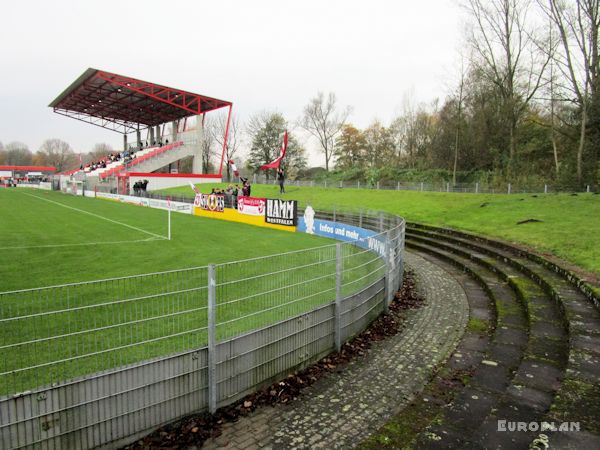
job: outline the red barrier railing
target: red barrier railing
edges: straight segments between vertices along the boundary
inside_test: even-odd
[[[146,160],[173,149],[182,146],[184,143],[181,141],[173,143],[158,148],[144,155],[137,157],[133,159],[127,163],[116,167],[104,172],[100,174],[100,178],[106,178],[112,175],[118,174],[120,172],[124,169],[128,169]]]

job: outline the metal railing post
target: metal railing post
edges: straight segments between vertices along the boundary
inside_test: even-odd
[[[404,273],[404,259],[405,237],[405,233],[406,223],[403,218],[400,231],[400,241],[398,245],[398,251],[400,252],[399,261],[400,262],[398,270],[399,270],[399,287],[401,287],[403,283]]]
[[[511,183],[508,183],[507,192],[507,194],[511,194]]]
[[[378,180],[377,182],[377,190],[379,190],[380,186],[380,184]]]
[[[217,398],[216,373],[216,292],[216,287],[215,264],[208,265],[208,401],[209,411],[212,415],[216,412]]]
[[[357,184],[357,189],[360,189],[360,182],[358,179]]]
[[[475,188],[475,193],[479,193],[479,182],[477,182]]]
[[[586,190],[587,193],[590,193],[590,186],[588,183]]]
[[[546,183],[544,186],[544,194],[547,194],[547,187],[548,187]]]
[[[389,311],[389,306],[392,292],[391,285],[391,266],[390,262],[391,242],[391,235],[389,229],[385,234],[385,272],[385,285],[384,308],[384,312],[386,315]]]
[[[342,289],[343,266],[342,247],[342,243],[336,243],[336,295],[334,311],[334,321],[335,343],[335,348],[336,352],[340,352],[342,343],[341,340],[341,311]]]

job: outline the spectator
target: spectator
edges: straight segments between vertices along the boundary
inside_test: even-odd
[[[239,193],[239,187],[236,183],[235,187],[232,186],[232,196],[233,208],[237,209],[237,201]]]
[[[285,179],[285,175],[283,169],[279,168],[278,171],[277,178],[279,183],[280,189],[280,194],[284,194],[285,192],[284,183]]]

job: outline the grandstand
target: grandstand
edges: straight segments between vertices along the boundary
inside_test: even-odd
[[[199,183],[205,180],[212,182],[221,178],[232,106],[230,102],[95,69],[89,68],[49,105],[56,113],[123,134],[123,149],[92,164],[82,165],[62,174],[79,181],[85,181],[87,188],[105,186],[112,190],[119,188],[120,193],[130,193],[132,184],[128,179],[128,174],[132,172],[145,174],[147,178],[152,178],[153,173],[165,167],[169,167],[186,157],[193,157],[193,174],[189,174]],[[202,174],[201,152],[203,137],[203,126],[205,113],[228,107],[228,116],[218,173]],[[161,173],[161,187],[182,185],[182,177],[166,177]],[[196,117],[196,130],[186,130],[187,120]]]

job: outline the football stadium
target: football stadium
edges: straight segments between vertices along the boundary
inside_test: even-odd
[[[228,151],[233,134],[232,102],[89,67],[50,103],[53,113],[118,133],[123,145],[59,170],[49,165],[0,165],[0,449],[193,448],[597,448],[600,434],[599,372],[600,270],[597,240],[600,206],[592,185],[579,192],[552,193],[547,184],[532,193],[514,184],[464,187],[447,181],[437,186],[386,179],[307,180],[282,170],[299,146],[283,120],[269,130],[269,151],[253,168],[238,166]],[[223,120],[220,135],[208,135],[209,117],[217,113]],[[206,141],[211,139],[219,151],[206,160]]]
[[[291,199],[252,197],[240,189],[239,195],[201,192],[203,184],[223,179],[224,149],[217,174],[155,173],[157,169],[197,154],[202,132],[179,132],[179,123],[194,115],[200,123],[214,109],[230,108],[232,103],[90,68],[50,104],[55,113],[123,133],[123,150],[66,172],[55,173],[48,167],[39,182],[30,184],[26,167],[12,167],[8,186],[0,190],[2,221],[1,249],[7,257],[0,264],[0,298],[3,363],[0,372],[0,412],[11,419],[2,424],[1,447],[87,448],[128,442],[162,424],[203,409],[212,413],[288,373],[313,363],[358,333],[387,308],[402,278],[403,219],[384,212],[317,210]],[[187,185],[192,197],[181,201],[145,195],[148,181],[161,189]],[[282,136],[282,149],[276,164],[285,156],[287,136]],[[165,134],[164,124],[171,124],[171,134]]]

